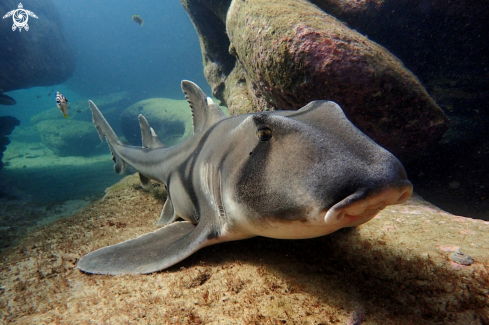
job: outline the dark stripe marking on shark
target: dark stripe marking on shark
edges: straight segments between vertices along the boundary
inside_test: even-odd
[[[139,116],[142,135],[142,147],[127,146],[121,142],[94,103],[89,101],[94,123],[102,140],[106,138],[113,155],[116,172],[123,173],[126,163],[139,172],[142,185],[147,186],[151,180],[162,183],[167,187],[169,195],[158,222],[165,226],[154,232],[89,253],[79,260],[77,267],[84,272],[102,274],[150,273],[170,267],[203,247],[223,242],[258,236],[277,238],[310,238],[325,235],[344,227],[356,226],[368,221],[387,205],[403,203],[411,196],[412,188],[401,163],[390,153],[378,145],[360,131],[348,120],[339,106],[331,101],[314,101],[297,111],[280,111],[256,113],[227,118],[213,101],[206,96],[198,86],[189,81],[182,81],[182,88],[192,110],[194,135],[182,143],[166,148],[143,116]],[[185,221],[175,221],[178,217]]]

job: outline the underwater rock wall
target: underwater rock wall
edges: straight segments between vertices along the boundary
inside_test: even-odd
[[[200,0],[181,0],[200,36],[206,76],[215,96],[226,104],[232,113],[237,114],[270,109],[298,109],[312,100],[326,99],[338,102],[353,123],[377,142],[403,159],[415,157],[419,150],[436,143],[448,127],[448,120],[414,75],[395,57],[384,48],[355,31],[309,2],[300,0],[272,1],[261,0],[205,3]],[[224,9],[225,5],[230,5],[226,15]],[[224,22],[226,30],[222,30]]]
[[[8,144],[10,143],[10,141],[8,137],[14,129],[14,128],[20,124],[19,120],[13,117],[9,116],[3,116],[1,117],[0,118],[0,172],[3,167],[3,163],[1,159],[3,158],[3,153],[6,149]]]
[[[67,80],[72,74],[75,68],[75,54],[62,34],[63,28],[59,14],[52,1],[48,0],[26,2],[24,9],[31,11],[39,18],[28,17],[29,31],[22,30],[21,32],[12,30],[13,21],[12,17],[0,19],[0,72],[0,93],[13,90],[39,86],[47,86],[61,83]],[[1,0],[0,5],[0,17],[12,10],[18,9],[19,0]]]
[[[455,214],[489,220],[489,177],[486,171],[489,163],[489,146],[486,141],[489,128],[488,90],[489,86],[489,62],[485,53],[489,53],[489,21],[487,17],[489,2],[428,0],[348,0],[224,1],[181,0],[199,35],[202,51],[205,75],[214,95],[236,115],[266,109],[295,109],[313,99],[330,99],[338,102],[355,125],[401,159],[417,191],[430,201]]]

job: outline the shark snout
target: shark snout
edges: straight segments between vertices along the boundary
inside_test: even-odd
[[[361,191],[355,193],[349,196],[332,206],[325,215],[324,220],[327,224],[338,224],[340,228],[360,225],[370,220],[378,214],[382,210],[389,205],[401,204],[407,201],[412,196],[413,186],[409,181],[405,180],[395,187],[389,187],[375,193],[368,195]]]

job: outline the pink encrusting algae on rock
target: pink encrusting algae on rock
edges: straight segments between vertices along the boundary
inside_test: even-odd
[[[233,1],[227,14],[226,31],[231,43],[230,52],[236,59],[242,70],[242,78],[246,81],[249,97],[256,110],[273,109],[297,109],[314,99],[328,99],[338,103],[352,122],[364,132],[381,145],[402,158],[408,158],[418,154],[419,150],[436,142],[447,128],[448,120],[414,75],[404,67],[401,61],[384,48],[308,2],[299,0],[268,1],[260,0]],[[232,112],[236,114],[243,113],[230,106]]]
[[[366,134],[404,161],[418,157],[420,150],[426,150],[437,142],[448,127],[448,119],[412,73],[389,51],[335,18],[327,8],[344,13],[371,12],[384,5],[382,1],[343,1],[269,0],[221,1],[181,0],[191,19],[199,36],[202,51],[205,75],[215,97],[235,115],[259,111],[279,109],[298,109],[313,100],[324,99],[335,101],[342,107],[350,120]]]

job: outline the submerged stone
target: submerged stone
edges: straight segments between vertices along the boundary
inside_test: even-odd
[[[96,132],[94,132],[92,123],[83,121],[61,119],[59,120],[45,120],[38,123],[36,127],[41,137],[43,144],[53,151],[59,156],[89,156],[106,151],[106,146],[101,144],[100,140]]]
[[[28,19],[29,30],[17,31],[12,30],[12,18],[0,19],[0,42],[2,50],[0,52],[0,93],[12,90],[41,86],[59,84],[67,80],[72,74],[75,68],[75,55],[68,42],[63,35],[63,28],[60,16],[52,0],[40,0],[26,3],[24,9],[31,11],[37,15],[38,19]],[[18,8],[19,0],[1,0],[0,5],[0,12],[4,14]]]
[[[414,158],[419,151],[437,142],[448,127],[447,118],[417,79],[397,58],[384,48],[355,31],[309,2],[296,0],[272,1],[259,0],[205,3],[199,0],[181,0],[192,20],[201,40],[205,75],[213,90],[213,95],[225,103],[233,114],[275,109],[297,109],[312,100],[321,99],[333,100],[342,106],[351,121],[374,140],[403,159]]]
[[[120,127],[127,141],[131,144],[137,146],[141,146],[141,132],[138,117],[139,113],[145,116],[160,139],[166,145],[173,145],[182,141],[193,134],[192,127],[191,111],[189,110],[187,102],[182,100],[175,100],[163,98],[151,98],[135,103],[122,112],[120,116]]]

